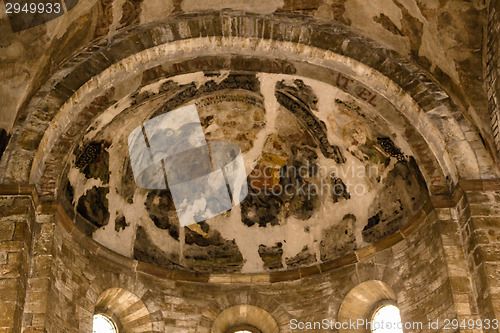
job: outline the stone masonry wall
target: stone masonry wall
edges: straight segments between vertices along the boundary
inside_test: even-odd
[[[31,250],[31,231],[33,227],[34,217],[34,208],[31,198],[24,196],[1,196],[0,199],[0,332],[4,333],[21,332],[23,311],[29,311],[31,304],[25,304],[25,294],[28,284],[27,280],[30,254]]]
[[[475,284],[478,307],[482,318],[496,318],[500,320],[500,211],[499,207],[500,197],[500,192],[476,187],[470,187],[467,191],[467,198],[470,209],[466,207],[462,207],[462,215],[461,224],[463,236],[466,242],[465,249],[467,255],[469,268],[472,273],[471,276]]]
[[[139,272],[136,265],[124,258],[123,265],[117,265],[107,260],[105,251],[96,257],[74,240],[79,234],[75,229],[69,234],[61,223],[65,221],[54,222],[52,218],[44,217],[39,230],[51,230],[54,226],[51,266],[51,272],[45,272],[50,278],[50,288],[47,292],[47,319],[45,329],[49,332],[90,332],[95,303],[100,294],[109,288],[123,288],[138,296],[149,310],[154,332],[209,332],[212,322],[220,312],[230,306],[241,304],[257,305],[272,314],[280,325],[283,332],[289,332],[289,320],[295,318],[301,321],[321,320],[326,318],[335,320],[341,304],[348,292],[357,285],[367,280],[381,280],[394,290],[405,321],[424,323],[424,330],[412,330],[407,332],[432,332],[426,328],[428,320],[462,318],[469,318],[475,307],[462,299],[469,291],[462,288],[451,267],[453,263],[449,253],[455,250],[448,242],[447,234],[450,229],[444,226],[447,214],[428,212],[413,232],[409,229],[407,238],[387,249],[374,254],[367,253],[365,258],[360,257],[357,263],[343,266],[325,273],[292,281],[268,282],[248,284],[240,283],[234,277],[232,283],[201,283],[177,281],[161,278],[162,271],[150,266],[150,272],[160,275],[160,277]],[[44,329],[42,325],[32,328],[37,331]],[[34,295],[34,287],[27,294]],[[460,246],[455,249],[460,253]]]
[[[401,309],[403,322],[422,322],[424,326],[423,332],[441,332],[444,319],[455,319],[459,316],[457,300],[455,296],[455,282],[450,270],[449,246],[446,242],[447,229],[444,225],[443,216],[438,212],[432,211],[423,224],[404,241],[395,245],[392,250],[395,254],[395,268],[399,268],[403,277],[403,287],[398,294],[398,303]],[[439,321],[441,326],[437,329],[428,329],[428,321]],[[408,330],[412,332],[418,330]],[[390,257],[384,259],[390,260]]]
[[[422,322],[424,329],[412,329],[404,332],[442,332],[442,328],[428,329],[428,321],[455,319],[499,318],[499,270],[498,243],[499,239],[498,212],[499,192],[489,191],[469,191],[454,208],[427,209],[421,212],[416,221],[401,231],[404,239],[379,252],[357,252],[357,257],[353,264],[342,265],[341,261],[336,263],[339,267],[326,272],[294,280],[269,282],[256,278],[252,284],[244,283],[244,277],[237,274],[228,279],[220,278],[220,283],[203,283],[169,279],[164,270],[123,258],[119,260],[104,249],[98,247],[73,227],[72,222],[53,212],[35,215],[32,200],[24,196],[4,196],[0,198],[0,274],[0,332],[92,332],[92,317],[99,296],[110,288],[120,288],[135,294],[150,312],[146,319],[153,332],[208,332],[218,314],[228,307],[240,304],[256,305],[270,313],[280,325],[282,332],[290,332],[289,323],[292,318],[301,321],[320,321],[324,318],[335,320],[342,302],[350,290],[365,281],[376,280],[384,282],[394,291],[405,322]],[[456,332],[498,332],[498,330],[468,330],[460,329]]]
[[[499,53],[499,48],[498,35],[500,31],[500,20],[498,10],[500,10],[500,1],[494,0],[490,0],[488,8],[488,19],[486,29],[486,45],[485,50],[486,56],[485,77],[487,85],[488,101],[488,109],[491,121],[492,133],[497,150],[500,151],[500,136],[499,127],[500,117],[499,100],[498,102],[500,88],[498,79],[499,67],[498,59]]]
[[[26,292],[26,304],[23,316],[23,323],[22,332],[43,332],[47,323],[47,309],[51,309],[48,303],[48,297],[51,284],[54,280],[52,277],[51,266],[53,262],[52,251],[52,246],[54,227],[54,217],[50,215],[37,214],[32,234],[33,242],[31,256],[29,261],[30,265],[29,272],[28,284]]]
[[[485,318],[494,319],[477,308],[477,294],[474,288],[475,281],[471,275],[470,269],[464,249],[464,236],[461,229],[463,221],[467,219],[466,212],[467,202],[464,196],[462,196],[455,207],[447,208],[437,208],[438,224],[439,234],[446,263],[446,267],[449,278],[449,294],[453,299],[456,315],[456,319],[460,322],[472,319],[477,320],[481,318]],[[467,330],[461,330],[461,332],[481,332],[480,328],[476,330],[471,329]]]

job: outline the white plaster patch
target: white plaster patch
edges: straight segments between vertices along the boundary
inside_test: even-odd
[[[155,21],[164,19],[174,10],[174,6],[172,1],[168,0],[161,1],[155,0],[144,0],[141,5],[140,23],[143,24]]]
[[[387,45],[395,49],[402,54],[407,55],[410,50],[410,43],[408,37],[397,35],[383,28],[382,25],[374,21],[373,17],[383,14],[389,17],[394,24],[400,29],[402,28],[401,23],[402,16],[401,9],[395,5],[392,0],[371,1],[357,0],[348,0],[345,5],[345,12],[344,17],[350,19],[352,23],[351,25],[362,31],[366,35]]]
[[[255,1],[241,0],[207,0],[203,1],[191,0],[183,0],[181,4],[182,10],[187,13],[192,12],[206,11],[208,10],[212,11],[226,9],[240,10],[252,12],[264,13],[269,14],[284,6],[284,1],[282,0]]]

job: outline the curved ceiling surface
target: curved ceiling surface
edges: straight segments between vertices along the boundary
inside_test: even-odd
[[[477,159],[462,132],[469,129],[448,96],[432,79],[394,52],[359,37],[345,27],[316,25],[304,28],[291,18],[262,17],[227,11],[219,17],[214,13],[141,26],[120,32],[112,40],[91,45],[53,75],[31,101],[19,120],[28,124],[15,133],[7,154],[5,180],[27,177],[37,186],[43,200],[61,200],[77,227],[100,244],[127,257],[159,266],[197,272],[258,272],[281,271],[328,262],[392,235],[404,226],[427,201],[429,195],[448,195],[460,177],[471,177],[494,171],[487,159]],[[199,192],[188,186],[179,191],[178,185],[209,176]],[[237,175],[220,167],[230,162],[240,163]],[[232,147],[224,156],[215,152],[221,143]],[[190,149],[181,148],[172,138],[183,139]],[[191,119],[183,130],[171,124]],[[167,138],[172,128],[181,132]],[[239,26],[231,24],[239,20],[247,22]],[[191,196],[180,196],[190,189]]]
[[[141,83],[128,81],[127,87],[115,87],[104,112],[93,121],[72,154],[66,171],[68,181],[61,190],[68,211],[72,212],[78,227],[101,244],[123,255],[163,267],[206,272],[258,272],[289,269],[308,266],[337,258],[392,234],[402,227],[427,200],[428,190],[411,151],[403,144],[400,135],[375,109],[375,96],[366,89],[366,95],[355,98],[335,86],[299,75],[214,71],[194,73],[158,79],[127,94],[119,91]],[[184,226],[180,219],[180,204],[173,180],[181,173],[189,180],[214,171],[214,149],[209,152],[208,172],[203,164],[204,152],[172,155],[173,167],[168,168],[169,158],[163,158],[163,170],[159,163],[160,178],[166,177],[165,187],[139,181],[134,168],[133,142],[130,138],[134,130],[144,136],[148,148],[173,146],[167,137],[170,131],[152,133],[147,124],[180,110],[177,119],[193,109],[198,118],[203,138],[209,146],[216,142],[233,143],[239,148],[244,166],[244,195],[225,211],[219,214],[200,215],[197,220]],[[205,193],[203,202],[188,203],[205,212],[211,209],[210,202],[223,200],[214,191]],[[198,140],[188,129],[187,141]],[[176,119],[172,118],[161,126],[167,127]],[[215,187],[213,178],[208,185]]]

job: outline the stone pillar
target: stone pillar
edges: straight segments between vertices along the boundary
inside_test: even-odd
[[[26,293],[26,300],[23,317],[23,323],[22,332],[47,332],[47,309],[51,307],[49,303],[49,295],[51,289],[52,273],[51,267],[53,260],[54,215],[38,214],[36,217],[36,222],[33,229],[33,243],[31,256],[28,283]]]
[[[0,195],[0,333],[21,332],[23,314],[25,306],[25,300],[31,248],[31,232],[33,228],[35,213],[34,205],[31,197],[19,195]]]
[[[491,127],[495,145],[497,149],[497,153],[500,152],[500,111],[499,106],[500,84],[500,80],[498,80],[499,71],[500,71],[498,58],[499,54],[499,43],[498,36],[500,32],[500,19],[499,15],[500,5],[500,0],[492,0],[488,2],[487,11],[486,37],[484,40],[484,46],[486,59],[485,72],[485,78],[487,86],[488,102],[488,109],[490,117]]]
[[[492,182],[479,182],[467,184],[464,187],[469,205],[461,210],[461,226],[465,244],[465,252],[468,258],[468,264],[474,286],[479,314],[483,321],[495,319],[500,321],[500,187]],[[499,332],[499,329],[485,329],[484,332]],[[492,188],[499,188],[498,190]]]
[[[479,317],[475,294],[464,247],[464,241],[461,229],[461,223],[464,217],[463,212],[467,204],[465,197],[462,196],[457,205],[450,208],[435,208],[438,218],[438,223],[437,225],[444,255],[444,259],[450,283],[451,295],[455,310],[456,318],[459,323],[468,323],[455,332],[484,332],[479,327],[475,329],[475,325],[469,325],[469,320],[474,320],[475,324]]]

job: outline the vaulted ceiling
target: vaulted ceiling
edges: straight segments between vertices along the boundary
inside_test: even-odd
[[[485,12],[482,2],[448,1],[311,1],[273,0],[250,5],[244,1],[103,1],[66,1],[67,13],[37,26],[16,16],[0,16],[0,66],[2,110],[0,124],[11,137],[0,164],[7,171],[0,177],[3,183],[34,183],[44,202],[59,201],[82,233],[117,253],[162,267],[205,272],[256,272],[293,269],[334,260],[401,232],[431,197],[450,195],[461,178],[497,178],[498,173],[483,78],[483,31]],[[129,134],[149,120],[182,107],[195,105],[206,142],[229,142],[239,145],[245,165],[249,196],[224,214],[184,227],[180,226],[171,191],[137,186],[129,156]],[[184,160],[188,174],[198,159]]]

